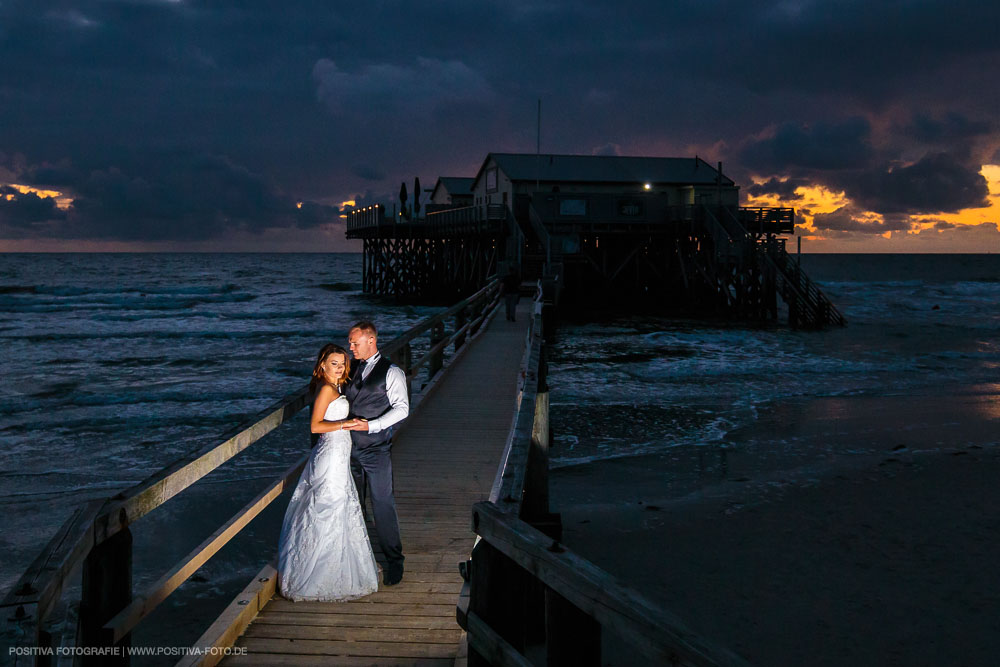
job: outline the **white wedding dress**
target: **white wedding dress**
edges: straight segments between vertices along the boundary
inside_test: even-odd
[[[278,576],[279,591],[285,598],[298,601],[343,601],[358,598],[378,590],[377,568],[350,469],[351,437],[348,431],[335,431],[322,434],[305,466],[285,513],[279,543]],[[350,409],[346,397],[340,396],[329,404],[324,419],[333,421],[346,418]]]

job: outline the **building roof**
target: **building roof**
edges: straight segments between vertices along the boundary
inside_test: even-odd
[[[439,177],[432,192],[432,196],[436,193],[439,187],[444,187],[450,195],[472,195],[472,187],[475,179],[468,177]]]
[[[718,173],[717,168],[697,157],[687,158],[530,154],[491,153],[486,157],[475,179],[479,178],[492,157],[503,172],[513,181],[617,183],[690,184],[715,185]],[[736,183],[723,174],[722,185],[731,186]]]

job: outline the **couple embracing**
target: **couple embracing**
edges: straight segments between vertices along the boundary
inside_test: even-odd
[[[313,371],[312,386],[316,392],[311,419],[311,432],[320,437],[307,462],[287,508],[280,535],[278,567],[278,584],[281,595],[290,600],[341,601],[365,596],[378,590],[377,568],[362,514],[366,491],[370,489],[377,540],[386,560],[382,582],[389,587],[399,582],[403,574],[403,557],[393,492],[390,452],[393,427],[408,415],[409,405],[404,372],[377,351],[377,330],[371,322],[362,321],[352,327],[348,336],[350,350],[357,362],[352,369],[346,349],[330,343],[321,349]]]

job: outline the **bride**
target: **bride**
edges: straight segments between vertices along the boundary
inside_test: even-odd
[[[348,400],[338,391],[347,380],[349,367],[347,352],[337,345],[328,344],[321,349],[313,373],[312,384],[318,387],[311,417],[311,431],[321,435],[307,462],[287,508],[280,535],[278,567],[278,584],[280,592],[287,600],[344,601],[368,595],[378,589],[377,569],[350,469],[351,437],[344,427],[354,425],[355,419],[346,419],[349,412]]]

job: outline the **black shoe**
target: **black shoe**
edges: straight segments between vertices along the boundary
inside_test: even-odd
[[[384,571],[383,582],[385,586],[392,586],[397,584],[401,581],[403,574],[403,569],[401,568],[391,570],[387,569]]]

